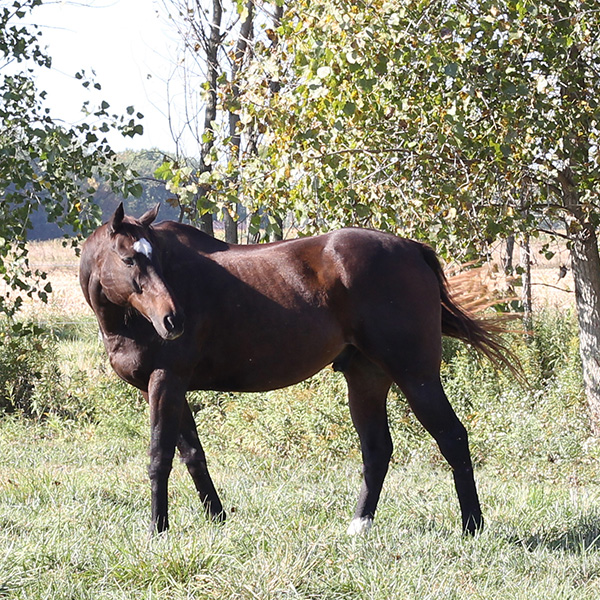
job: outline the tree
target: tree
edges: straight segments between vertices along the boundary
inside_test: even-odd
[[[239,182],[244,178],[241,169],[247,158],[257,152],[258,124],[251,120],[244,120],[248,113],[242,111],[240,104],[240,83],[245,81],[244,73],[256,50],[273,47],[269,37],[273,30],[267,28],[267,24],[278,25],[282,7],[276,3],[251,0],[233,0],[227,3],[220,0],[204,3],[194,0],[165,0],[164,4],[183,44],[183,52],[178,62],[186,90],[192,90],[186,101],[184,128],[195,137],[198,157],[195,164],[189,161],[190,149],[186,147],[187,157],[181,152],[173,159],[166,162],[157,174],[166,180],[169,188],[178,198],[184,216],[189,220],[198,220],[202,229],[211,234],[213,213],[223,218],[227,242],[238,242],[237,221],[242,204],[253,204],[245,200]],[[250,231],[257,233],[262,218],[259,210],[251,210]],[[179,129],[172,124],[176,139],[183,137]]]
[[[486,256],[491,241],[515,235],[525,247],[541,228],[554,231],[562,224],[562,235],[567,238],[575,284],[585,388],[594,430],[600,434],[600,260],[595,227],[600,223],[599,176],[600,17],[595,1],[467,0],[375,0],[371,2],[343,0],[301,0],[287,5],[271,30],[262,22],[263,37],[254,36],[250,63],[237,72],[235,102],[229,105],[254,151],[241,153],[236,164],[223,158],[228,148],[226,136],[213,143],[213,169],[205,181],[204,201],[207,205],[242,200],[252,215],[260,210],[275,231],[283,214],[294,213],[297,226],[307,233],[344,225],[370,226],[430,240],[440,252],[462,259]],[[224,98],[230,79],[224,76],[216,97]]]
[[[45,299],[51,288],[42,272],[32,272],[27,259],[27,235],[32,226],[31,217],[38,209],[45,210],[49,220],[79,233],[85,233],[98,223],[98,210],[93,201],[94,188],[87,183],[100,173],[126,196],[141,193],[141,188],[122,165],[115,161],[115,155],[103,135],[112,128],[130,137],[143,132],[142,126],[136,122],[133,107],[129,107],[127,116],[110,115],[105,101],[96,109],[87,108],[87,121],[71,128],[56,122],[44,104],[46,93],[36,88],[33,67],[50,68],[51,59],[40,46],[41,33],[37,27],[25,24],[25,19],[43,0],[17,0],[0,8],[0,276],[5,282],[7,291],[0,297],[0,312],[14,314],[21,304],[23,294]],[[87,79],[84,73],[78,73],[84,86],[100,89],[100,85]]]
[[[344,0],[319,0],[290,3],[276,32],[279,42],[276,60],[271,51],[255,51],[256,59],[246,71],[240,99],[241,121],[258,123],[262,130],[258,153],[243,164],[242,194],[275,215],[291,209],[308,232],[348,224],[373,226],[431,240],[441,250],[459,258],[485,255],[490,241],[513,233],[535,236],[541,225],[562,223],[568,240],[575,283],[585,387],[594,429],[600,434],[600,267],[595,226],[600,222],[598,136],[600,84],[600,15],[596,3],[572,0],[559,2],[519,0],[441,1],[379,0],[367,3]],[[278,94],[272,94],[265,82],[276,78],[279,84]]]

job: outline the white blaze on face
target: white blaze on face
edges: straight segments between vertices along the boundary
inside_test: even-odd
[[[133,250],[138,253],[143,255],[150,259],[152,258],[152,247],[148,240],[144,238],[137,240],[133,245]]]

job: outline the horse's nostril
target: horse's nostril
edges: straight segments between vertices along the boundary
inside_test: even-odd
[[[171,314],[166,316],[164,322],[165,324],[165,328],[170,332],[174,330],[176,326],[175,321],[174,315]]]
[[[183,328],[182,320],[174,313],[170,313],[164,318],[164,322],[165,330],[170,334],[179,334],[182,332]]]

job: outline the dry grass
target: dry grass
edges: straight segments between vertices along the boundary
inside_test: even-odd
[[[79,285],[78,274],[79,260],[73,248],[64,246],[61,239],[38,242],[32,242],[29,247],[30,267],[46,272],[52,285],[53,292],[50,296],[47,305],[36,299],[30,300],[26,303],[24,310],[28,315],[38,316],[49,313],[53,316],[64,316],[73,317],[83,315],[91,315],[91,309],[87,306]]]
[[[498,244],[491,261],[477,266],[473,264],[447,266],[446,272],[453,295],[463,307],[472,312],[478,312],[492,305],[519,299],[522,289],[519,284],[519,276],[506,277],[501,266],[501,257],[504,251],[504,244]],[[569,256],[565,244],[555,244],[552,249],[556,254],[549,260],[541,253],[542,241],[532,244],[531,255],[532,298],[534,312],[546,309],[568,310],[574,307],[574,286],[572,274],[569,268]],[[512,265],[519,265],[519,252],[516,248]]]

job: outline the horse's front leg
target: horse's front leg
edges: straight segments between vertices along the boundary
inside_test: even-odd
[[[151,483],[151,494],[152,516],[150,528],[151,533],[160,533],[168,529],[168,480],[172,466],[176,443],[179,433],[182,410],[185,400],[186,386],[183,381],[168,371],[160,369],[154,371],[151,375],[148,387],[148,398],[150,410],[151,437],[150,444],[150,462],[148,470]]]
[[[213,519],[219,521],[224,521],[226,517],[223,507],[209,473],[204,452],[198,436],[195,420],[188,404],[185,401],[182,411],[179,436],[177,444],[182,460],[187,467],[192,478],[199,496],[208,515]]]

